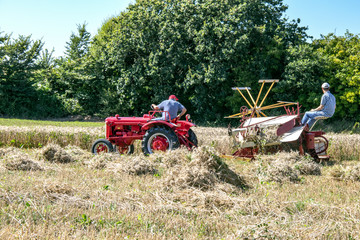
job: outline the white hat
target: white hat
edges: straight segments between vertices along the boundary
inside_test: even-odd
[[[323,83],[321,87],[324,89],[329,89],[330,87],[331,86],[327,83]]]

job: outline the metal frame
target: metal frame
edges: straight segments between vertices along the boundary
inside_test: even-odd
[[[296,129],[296,134],[299,133],[296,139],[290,141],[293,142],[297,141],[297,147],[301,155],[304,155],[306,151],[317,161],[329,159],[328,155],[319,156],[320,153],[325,154],[328,146],[327,139],[323,136],[325,133],[321,131],[317,131],[313,132],[306,127],[301,127],[300,107],[299,103],[295,102],[278,101],[277,103],[265,106],[263,106],[264,103],[271,90],[276,82],[280,81],[276,79],[266,79],[257,81],[262,84],[256,99],[250,93],[251,88],[247,87],[234,87],[231,89],[238,91],[239,93],[246,102],[250,109],[245,106],[241,107],[240,113],[234,114],[225,118],[241,118],[241,124],[238,129],[230,129],[229,131],[231,135],[236,137],[239,133],[243,140],[240,140],[242,144],[238,150],[233,153],[233,156],[242,158],[253,159],[259,152],[260,146],[258,145],[251,146],[243,143],[249,143],[252,142],[247,140],[248,129],[254,129],[257,131],[261,128],[261,124],[277,119],[284,116],[294,116],[294,118],[280,124],[276,132],[276,136],[283,136],[286,134],[291,134],[292,130]],[[273,117],[267,117],[263,111],[280,107],[284,107],[287,114]],[[315,137],[324,139],[324,149],[320,151],[315,149]],[[280,141],[267,144],[266,147],[273,146],[277,146],[281,150],[281,142],[288,142],[283,139],[278,140]],[[261,100],[261,96],[264,89],[265,83],[271,83],[263,98]],[[251,118],[257,118],[257,121],[248,125],[244,124]],[[244,91],[246,91],[249,98],[246,97]]]
[[[242,112],[231,115],[225,118],[241,118],[245,116],[250,114],[252,118],[253,117],[267,117],[267,115],[262,111],[281,107],[285,107],[293,105],[295,105],[298,103],[292,102],[279,101],[275,104],[270,105],[266,106],[263,106],[264,103],[269,93],[273,87],[275,83],[280,81],[277,79],[264,79],[257,82],[262,83],[261,86],[260,90],[255,101],[252,95],[249,90],[252,88],[248,87],[235,87],[231,88],[235,91],[236,89],[246,102],[250,108],[246,113]],[[261,95],[265,85],[265,83],[271,83],[271,84],[265,95],[262,99],[259,105],[258,105],[260,98]],[[242,91],[246,91],[250,98],[251,102],[250,102],[242,92]]]

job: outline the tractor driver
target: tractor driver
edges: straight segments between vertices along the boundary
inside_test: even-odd
[[[162,112],[162,117],[160,118],[152,119],[155,120],[172,120],[176,118],[181,118],[181,116],[183,116],[187,110],[186,109],[181,103],[176,100],[178,100],[175,95],[170,95],[168,100],[165,100],[163,101],[158,105],[153,104],[151,105],[154,110],[161,110],[165,112]],[[182,112],[178,115],[177,115],[180,110]],[[170,116],[171,119],[169,119],[169,114]]]
[[[330,85],[327,83],[323,83],[322,85],[323,97],[322,95],[320,106],[305,113],[305,114],[302,119],[301,123],[303,126],[307,124],[310,127],[314,124],[316,120],[315,118],[320,116],[327,117],[332,117],[335,111],[336,105],[336,100],[334,96],[330,93],[329,88],[330,90]]]

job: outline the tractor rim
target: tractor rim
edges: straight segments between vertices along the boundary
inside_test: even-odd
[[[129,150],[129,146],[122,147],[118,146],[120,147],[118,149],[120,154],[127,154]]]
[[[97,143],[95,147],[96,151],[97,154],[104,153],[105,153],[109,152],[109,148],[106,144],[102,143]]]
[[[169,141],[168,137],[163,134],[159,133],[152,135],[149,140],[147,145],[148,149],[152,154],[153,152],[154,151],[166,151],[169,147]]]

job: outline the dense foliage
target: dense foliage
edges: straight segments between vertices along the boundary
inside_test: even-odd
[[[327,81],[333,86],[332,91],[337,97],[337,117],[358,118],[356,113],[359,109],[359,36],[348,33],[342,38],[331,34],[307,44],[306,28],[300,26],[300,20],[290,21],[282,16],[288,8],[279,0],[192,0],[138,0],[118,16],[111,18],[102,25],[97,35],[92,38],[86,29],[86,24],[78,25],[77,32],[71,34],[64,57],[54,58],[51,52],[42,49],[43,43],[23,36],[13,40],[10,35],[0,35],[0,79],[1,115],[43,118],[76,114],[106,116],[117,113],[121,115],[139,115],[148,111],[151,103],[158,103],[174,93],[198,122],[224,123],[223,117],[236,111],[245,104],[239,95],[230,88],[234,86],[250,86],[256,93],[259,88],[258,79],[269,78],[277,78],[282,79],[275,89],[275,93],[268,98],[268,103],[275,100],[298,101],[303,105],[302,111],[315,107],[319,104],[321,95],[320,83]]]
[[[322,93],[320,87],[323,82],[328,82],[331,86],[331,92],[336,96],[337,102],[337,106],[334,119],[342,119],[359,120],[360,102],[360,40],[359,35],[354,35],[346,32],[345,36],[337,36],[330,34],[314,41],[310,44],[301,45],[289,48],[288,63],[284,71],[283,80],[279,84],[277,91],[277,96],[292,101],[299,101],[303,106],[303,110],[308,110],[319,105]]]
[[[20,36],[17,39],[13,40],[10,35],[5,34],[0,36],[0,60],[0,114],[4,115],[13,116],[33,117],[38,116],[40,112],[44,116],[61,114],[62,109],[56,98],[49,92],[39,88],[36,81],[37,72],[42,68],[40,52],[42,48],[43,44],[41,41],[32,41],[30,37]]]
[[[298,22],[289,22],[281,17],[286,8],[281,1],[218,1],[214,0],[200,1],[179,0],[175,1],[151,0],[148,1],[139,1],[119,16],[109,20],[95,37],[91,50],[92,55],[103,71],[103,78],[108,80],[114,94],[107,99],[112,103],[108,112],[112,111],[124,114],[139,114],[149,109],[150,102],[158,103],[172,94],[176,94],[180,100],[197,119],[212,121],[220,120],[227,114],[240,107],[232,98],[233,93],[231,87],[235,85],[242,85],[258,87],[256,81],[260,78],[269,78],[280,77],[285,65],[286,48],[291,45],[302,43],[306,35],[303,28],[297,26]]]

